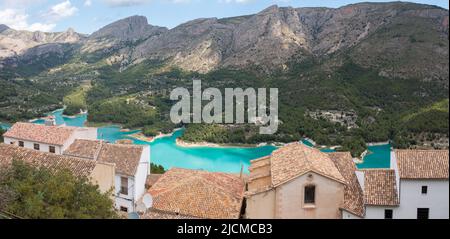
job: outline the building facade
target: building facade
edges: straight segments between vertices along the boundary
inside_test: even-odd
[[[114,193],[115,199],[115,205],[118,210],[125,212],[135,212],[138,200],[142,197],[145,192],[145,185],[147,177],[150,173],[150,146],[141,146],[126,144],[112,144],[99,140],[90,140],[76,139],[63,154],[74,157],[84,158],[99,162],[112,164],[115,165]]]
[[[60,155],[77,139],[97,139],[97,128],[78,127],[56,126],[51,126],[28,123],[16,123],[3,135],[5,144],[17,145],[17,146],[44,152],[54,153]]]
[[[297,219],[331,218],[354,219],[449,219],[449,150],[394,150],[391,155],[391,167],[386,169],[372,169],[358,170],[349,153],[335,153],[325,154],[316,149],[308,147],[300,143],[293,143],[273,152],[271,156],[251,161],[250,174],[246,196],[246,217],[252,219],[292,218]]]
[[[352,159],[348,153],[338,154],[325,154],[316,149],[298,143],[294,143],[273,152],[271,156],[252,161],[250,168],[250,177],[248,183],[248,190],[246,194],[246,218],[253,219],[335,219],[342,218],[343,213],[348,213],[357,217],[363,217],[362,200],[356,176]]]

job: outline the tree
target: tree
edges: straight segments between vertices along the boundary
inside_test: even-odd
[[[3,143],[4,141],[3,135],[6,131],[1,128],[0,129],[0,143]]]
[[[164,166],[163,168],[161,165],[158,165],[151,163],[151,173],[154,174],[164,174],[165,172]]]
[[[11,213],[23,218],[42,219],[74,218],[81,219],[97,218],[101,219],[108,218],[115,218],[117,217],[110,191],[106,193],[101,193],[97,185],[92,185],[86,177],[75,177],[69,170],[51,170],[44,168],[36,168],[22,162],[14,160],[11,166],[1,168],[2,177],[0,177],[0,193],[3,197],[0,202],[0,210]],[[7,191],[7,195],[2,193]]]

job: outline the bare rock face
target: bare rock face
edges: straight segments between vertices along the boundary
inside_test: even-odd
[[[109,39],[113,38],[123,42],[127,41],[132,42],[143,39],[155,34],[159,34],[164,32],[168,29],[161,27],[156,27],[148,24],[147,19],[142,16],[133,16],[115,22],[108,25],[95,32],[89,36],[89,39],[96,39],[105,38]]]
[[[118,48],[123,47],[125,43],[132,43],[149,38],[150,36],[159,35],[167,31],[167,28],[149,25],[146,18],[142,16],[133,16],[115,22],[108,25],[95,32],[88,37],[84,43],[82,50],[84,52],[93,52],[104,49],[108,49],[114,47]]]
[[[59,43],[75,43],[79,42],[85,38],[85,36],[81,34],[77,33],[72,29],[68,29],[67,31],[63,32],[50,33],[37,31],[36,32],[22,31],[18,31],[10,28],[4,25],[0,25],[0,60],[3,58],[16,57],[26,53],[30,49],[40,45],[46,44]]]
[[[293,59],[297,62],[310,57],[328,57],[334,59],[330,64],[338,65],[346,59],[350,59],[361,66],[379,70],[380,75],[397,78],[417,77],[425,80],[434,79],[448,80],[448,10],[428,5],[397,2],[391,3],[362,3],[349,5],[339,8],[283,8],[272,6],[257,14],[223,19],[211,18],[193,20],[171,29],[149,25],[146,18],[142,16],[133,16],[111,23],[87,37],[70,30],[60,33],[52,33],[17,31],[0,24],[0,58],[22,55],[29,49],[45,44],[67,43],[80,45],[80,54],[95,55],[94,59],[105,59],[108,64],[119,65],[121,70],[148,59],[161,61],[188,71],[206,72],[223,67],[242,68],[257,66],[267,72],[277,69],[285,69]],[[28,54],[39,52],[35,50]]]

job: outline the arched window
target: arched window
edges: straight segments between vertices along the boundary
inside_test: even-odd
[[[315,204],[315,185],[306,185],[304,189],[304,203],[307,204]]]

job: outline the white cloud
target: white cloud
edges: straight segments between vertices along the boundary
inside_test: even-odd
[[[55,21],[59,20],[63,18],[69,17],[74,15],[78,10],[75,6],[73,6],[69,0],[65,0],[67,1],[62,2],[51,7],[49,11],[45,14],[45,16]]]
[[[115,7],[121,7],[132,6],[144,4],[150,2],[150,0],[103,0],[108,6]]]
[[[3,10],[0,10],[0,24],[4,24],[16,30],[40,31],[42,31],[46,32],[51,31],[56,25],[51,23],[47,24],[38,22],[30,24],[28,22],[28,17],[29,17],[23,10],[13,9],[7,9]]]
[[[91,0],[87,0],[83,3],[85,4],[83,5],[88,7],[92,5],[92,1]]]

